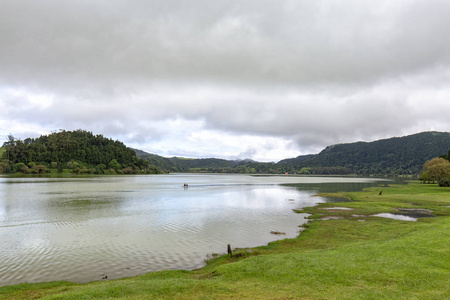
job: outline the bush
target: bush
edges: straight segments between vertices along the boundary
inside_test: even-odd
[[[121,171],[125,174],[131,174],[135,173],[132,167],[127,167],[125,168]]]
[[[44,173],[48,173],[47,167],[43,165],[34,165],[33,169],[33,173],[37,173],[40,174]]]
[[[106,165],[104,164],[98,164],[95,168],[95,173],[98,174],[102,174],[104,173],[106,169]]]
[[[24,169],[26,165],[23,163],[18,163],[14,165],[14,172],[23,172]]]
[[[448,178],[440,178],[438,181],[439,186],[442,187],[450,187],[450,177],[446,177]]]

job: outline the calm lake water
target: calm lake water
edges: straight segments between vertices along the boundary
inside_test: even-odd
[[[158,270],[179,269],[192,269],[202,267],[207,255],[213,253],[226,253],[227,244],[240,248],[264,245],[277,239],[296,237],[301,230],[298,226],[306,222],[307,215],[294,213],[292,209],[315,205],[328,200],[321,197],[310,197],[320,191],[359,189],[374,183],[374,179],[355,178],[270,176],[173,174],[175,175],[119,176],[80,178],[20,178],[0,177],[0,286],[28,282],[63,280],[82,282],[101,279],[104,273],[110,279],[136,275]],[[272,235],[271,231],[285,231],[286,235]],[[190,188],[183,188],[183,183],[188,183]]]

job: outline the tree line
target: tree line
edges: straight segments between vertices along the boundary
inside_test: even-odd
[[[62,131],[53,133],[49,135],[44,135],[36,139],[28,138],[24,140],[16,139],[13,135],[9,135],[7,140],[3,145],[4,151],[1,157],[0,172],[5,173],[13,173],[20,172],[26,174],[31,173],[36,174],[47,173],[51,170],[55,170],[60,173],[64,172],[100,174],[132,174],[145,173],[149,174],[158,173],[158,169],[148,161],[137,158],[135,151],[125,146],[122,142],[113,140],[100,135],[95,135],[91,132],[79,129],[74,131]]]
[[[166,158],[153,154],[146,153],[142,151],[137,152],[139,157],[150,161],[163,172],[191,172],[214,173],[287,174],[321,175],[347,175],[370,176],[417,176],[422,172],[423,164],[434,157],[438,156],[450,148],[450,132],[423,132],[417,134],[401,137],[392,138],[370,142],[360,142],[328,146],[318,154],[302,155],[295,158],[281,160],[277,163],[273,162],[257,162],[250,160],[227,160],[214,158],[190,159],[174,157]]]

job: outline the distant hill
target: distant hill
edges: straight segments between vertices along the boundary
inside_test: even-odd
[[[154,166],[161,172],[163,173],[178,172],[188,172],[188,170],[185,170],[170,159],[154,154],[143,151],[142,150],[134,149],[138,158],[148,161]]]
[[[213,171],[217,169],[233,168],[236,164],[234,161],[222,159],[212,158],[190,159],[175,157],[169,159],[182,169],[188,171],[196,171],[194,170],[203,171]]]
[[[317,155],[315,154],[310,154],[306,155],[301,155],[295,158],[285,159],[278,162],[278,164],[296,164],[300,165],[301,163],[310,159]]]
[[[18,171],[26,173],[41,172],[42,170],[58,168],[59,172],[68,169],[74,172],[86,172],[100,174],[116,173],[201,172],[219,173],[306,174],[331,174],[384,175],[419,174],[425,161],[449,153],[450,145],[450,132],[424,132],[402,137],[397,137],[370,142],[360,142],[332,145],[327,147],[319,153],[299,156],[295,158],[285,159],[277,163],[267,163],[257,162],[249,159],[241,160],[229,160],[214,158],[195,159],[176,157],[168,158],[136,149],[127,148],[124,144],[84,130],[75,131],[63,131],[34,139],[16,140],[13,137],[0,148],[0,172],[14,172]]]
[[[333,145],[327,147],[318,154],[306,158],[303,156],[291,159],[286,159],[278,163],[298,169],[305,167],[314,168],[318,169],[323,168],[335,167],[344,168],[351,173],[362,174],[366,175],[371,174],[417,174],[421,172],[423,164],[429,159],[446,154],[450,148],[450,132],[424,132],[402,137],[397,137],[369,142],[361,142]]]
[[[214,158],[197,158],[199,159],[192,158],[174,157],[168,158],[146,152],[138,149],[134,149],[137,156],[141,159],[149,161],[153,165],[157,167],[160,171],[165,173],[172,172],[210,172],[214,173],[227,172],[236,167],[245,164],[255,162],[249,159],[243,160],[229,160]]]
[[[200,159],[191,159],[175,157],[171,158],[166,158],[153,154],[137,152],[138,157],[148,160],[162,172],[207,172],[230,173],[254,173],[277,174],[291,173],[299,174],[327,174],[344,175],[348,174],[369,175],[386,175],[419,174],[425,161],[448,153],[450,146],[450,132],[423,132],[403,137],[397,137],[369,142],[360,142],[332,145],[327,147],[318,154],[310,154],[282,160],[277,163],[263,163],[250,160],[227,160],[214,158]]]

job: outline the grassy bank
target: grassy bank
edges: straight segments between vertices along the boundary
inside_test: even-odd
[[[340,193],[339,196],[346,197],[352,202],[328,203],[302,211],[310,213],[313,220],[298,238],[278,241],[263,247],[237,250],[232,258],[226,255],[211,260],[204,269],[192,271],[164,271],[131,278],[82,284],[62,282],[20,285],[0,288],[0,299],[82,299],[105,298],[146,299],[152,298],[173,299],[256,299],[260,298],[285,299],[450,299],[450,206],[450,188],[440,188],[436,185],[423,185],[415,182],[405,185],[368,189],[362,192]],[[422,218],[415,222],[393,220],[371,216],[377,213],[395,213],[400,209],[429,209],[435,217]],[[346,207],[352,210],[333,209],[333,207]]]

